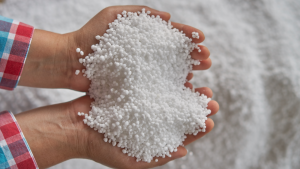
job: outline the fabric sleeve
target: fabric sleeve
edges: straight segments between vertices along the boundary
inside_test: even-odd
[[[20,78],[23,67],[27,56],[31,41],[34,29],[33,27],[17,21],[12,19],[7,18],[0,15],[0,88],[8,90],[13,90],[17,85]]]
[[[22,132],[14,116],[11,112],[5,111],[4,112],[0,112],[0,168],[2,169],[6,168],[11,169],[37,169],[38,167],[34,157]]]

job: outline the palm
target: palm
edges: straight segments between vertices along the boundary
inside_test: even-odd
[[[83,124],[82,119],[84,119],[76,114],[79,112],[83,112],[88,113],[90,109],[90,105],[93,100],[87,96],[82,97],[73,101],[70,107],[71,108],[70,115],[72,119],[76,119],[74,123],[78,133],[76,133],[77,137],[77,142],[85,145],[77,145],[84,150],[85,157],[105,165],[116,168],[132,168],[130,169],[139,168],[149,168],[154,167],[158,165],[162,165],[174,159],[184,156],[186,153],[186,149],[183,147],[179,147],[177,152],[172,153],[172,157],[162,158],[157,158],[160,160],[157,162],[152,161],[151,163],[140,162],[136,162],[134,157],[130,157],[122,153],[121,148],[112,145],[103,141],[103,134],[100,134],[89,127]],[[199,133],[197,136],[189,135],[185,141],[183,145],[187,145],[196,140],[200,138],[209,132],[210,132],[214,124],[212,120],[208,119],[206,122],[207,130],[203,133]],[[217,102],[211,101],[208,106],[212,111],[212,115],[216,113],[218,109]],[[197,90],[210,96],[212,95],[211,91],[207,88],[199,88],[195,90]]]

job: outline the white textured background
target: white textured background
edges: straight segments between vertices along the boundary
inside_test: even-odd
[[[0,7],[0,15],[12,18],[34,26],[38,28],[60,33],[64,33],[78,29],[103,8],[113,5],[138,4],[148,5],[153,8],[170,12],[172,16],[171,20],[193,26],[203,30],[206,36],[205,44],[210,50],[213,64],[210,70],[195,73],[194,86],[210,86],[214,92],[214,99],[220,103],[220,112],[212,118],[215,122],[215,127],[208,135],[187,147],[190,152],[187,157],[169,163],[158,169],[175,169],[179,168],[194,169],[218,169],[222,168],[239,169],[252,169],[256,168],[277,169],[300,169],[300,9],[300,0],[253,0],[249,1],[237,0],[155,0],[91,0],[87,1],[55,0],[48,1],[38,0],[6,0]],[[0,110],[11,110],[16,113],[37,107],[71,100],[81,95],[81,93],[61,89],[55,90],[19,87],[12,92],[0,90]],[[50,168],[55,169],[107,168],[91,161],[82,159],[73,159]]]

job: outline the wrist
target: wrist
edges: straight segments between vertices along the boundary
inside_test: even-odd
[[[64,88],[68,87],[68,81],[67,79],[70,74],[69,70],[70,66],[68,62],[69,58],[67,49],[68,43],[68,37],[64,35],[46,31],[36,29],[33,35],[30,47],[24,67],[20,78],[19,85],[33,87],[59,88]]]
[[[82,151],[82,145],[84,145],[80,139],[77,128],[74,125],[74,120],[75,116],[70,116],[70,112],[72,103],[66,103],[35,109],[19,114],[15,116],[24,135],[27,141],[40,168],[46,168],[72,158],[86,157]]]

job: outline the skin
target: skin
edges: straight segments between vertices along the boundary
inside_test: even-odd
[[[114,147],[110,144],[103,141],[103,135],[98,133],[82,123],[83,117],[77,115],[78,112],[88,113],[90,109],[90,105],[93,100],[88,96],[84,96],[70,102],[53,105],[39,108],[18,114],[16,118],[25,136],[37,162],[40,168],[46,168],[72,158],[84,158],[93,160],[102,164],[114,168],[129,169],[137,169],[150,168],[162,165],[172,160],[185,156],[188,151],[183,147],[179,147],[177,152],[172,153],[172,157],[158,158],[158,162],[144,163],[146,162],[136,162],[135,158],[127,156],[121,152],[121,148]],[[31,45],[19,84],[23,86],[50,88],[66,88],[80,91],[87,92],[89,87],[90,81],[81,74],[75,76],[75,70],[85,68],[78,61],[81,55],[74,51],[78,46],[85,54],[92,53],[91,45],[99,42],[94,37],[97,35],[103,35],[108,27],[108,23],[112,22],[123,10],[134,12],[139,11],[143,8],[151,11],[151,15],[159,15],[165,20],[170,20],[170,14],[165,12],[158,11],[144,6],[116,6],[103,9],[79,30],[65,34],[59,34],[42,30],[35,30]],[[211,66],[210,53],[206,47],[200,45],[202,52],[193,51],[191,54],[194,59],[200,60],[201,64],[192,68],[195,70],[206,70]],[[173,26],[183,32],[190,37],[194,31],[199,33],[201,39],[193,39],[194,43],[199,43],[203,41],[205,37],[202,31],[192,27],[178,23],[172,22]],[[195,135],[188,135],[183,145],[187,145],[202,137],[211,131],[214,125],[212,120],[209,117],[206,123],[206,132]],[[209,102],[208,107],[211,111],[210,116],[216,114],[219,109],[218,103],[213,100]],[[194,89],[202,94],[212,97],[212,90],[206,87]],[[193,88],[192,83],[186,82],[185,87]],[[188,81],[192,79],[193,75],[191,72],[187,77]]]

